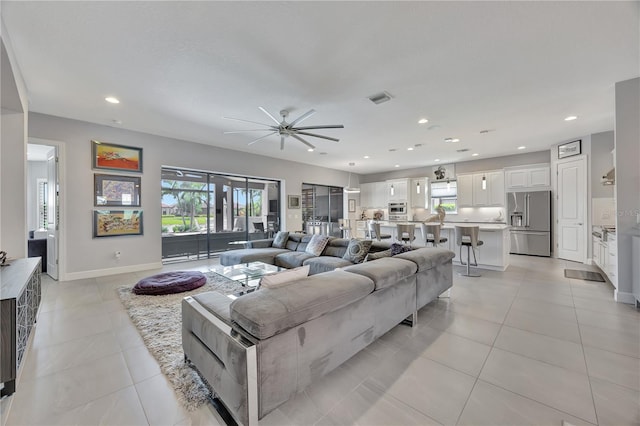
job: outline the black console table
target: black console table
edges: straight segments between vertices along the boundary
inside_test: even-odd
[[[10,265],[0,268],[0,349],[1,353],[0,364],[0,379],[3,384],[1,392],[2,396],[11,394],[15,392],[15,381],[18,369],[23,359],[29,339],[30,333],[35,322],[41,298],[41,258],[28,258],[9,261]]]

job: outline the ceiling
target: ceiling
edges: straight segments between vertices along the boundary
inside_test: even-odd
[[[614,128],[614,83],[640,75],[639,2],[167,2],[1,1],[2,18],[28,90],[30,111],[71,118],[363,174],[433,165],[437,158],[446,163],[548,149],[551,144]],[[312,108],[318,111],[302,125],[343,124],[345,128],[317,132],[342,139],[338,142],[308,138],[318,149],[309,153],[304,145],[290,138],[281,152],[277,134],[248,147],[248,142],[264,133],[256,132],[226,135],[222,132],[257,127],[223,118],[232,117],[272,124],[259,105],[275,115],[288,108],[291,120]],[[376,106],[367,98],[385,90],[393,99]],[[103,101],[106,96],[116,96],[121,102],[116,105]],[[448,137],[461,139],[456,143],[444,143]],[[563,121],[569,115],[579,116],[575,121]],[[425,124],[417,124],[422,117],[430,120]]]

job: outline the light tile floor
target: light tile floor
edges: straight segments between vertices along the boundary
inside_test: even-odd
[[[546,258],[512,256],[510,269],[503,273],[483,270],[480,279],[455,276],[450,298],[441,298],[420,311],[418,327],[398,326],[321,380],[261,420],[263,425],[326,425],[349,424],[372,425],[562,425],[563,420],[575,425],[640,425],[640,312],[631,306],[613,302],[611,284],[565,279],[562,269],[594,269],[588,266]],[[70,424],[149,425],[210,425],[225,424],[209,404],[192,413],[184,410],[127,316],[114,290],[158,271],[144,272],[68,282],[43,279],[43,299],[36,329],[14,396],[1,400],[2,425]],[[213,260],[166,265],[163,270],[187,269],[206,270],[218,261]]]

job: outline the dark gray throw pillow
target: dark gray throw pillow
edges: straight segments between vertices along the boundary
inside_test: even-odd
[[[391,256],[394,256],[398,254],[403,253],[410,251],[411,251],[411,247],[401,244],[397,243],[393,243],[390,248],[391,252]]]
[[[282,249],[286,248],[286,244],[288,239],[289,233],[290,232],[283,231],[279,231],[274,238],[273,242],[272,243],[272,247],[276,248],[280,248]]]
[[[342,258],[345,260],[351,261],[353,263],[362,263],[368,254],[371,247],[373,241],[369,240],[351,239],[345,253]]]

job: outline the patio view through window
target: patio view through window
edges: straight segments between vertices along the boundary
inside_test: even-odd
[[[213,253],[231,249],[241,248],[244,241],[270,237],[279,229],[280,219],[279,211],[280,201],[279,181],[169,168],[163,168],[161,184],[162,188],[162,256],[164,260],[175,259],[196,259],[209,257]]]

